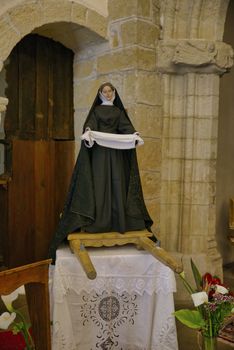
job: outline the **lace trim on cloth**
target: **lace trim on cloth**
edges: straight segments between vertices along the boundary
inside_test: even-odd
[[[118,278],[96,277],[95,281],[88,280],[83,277],[74,276],[68,276],[64,273],[60,274],[55,273],[53,283],[53,289],[57,291],[54,296],[56,298],[56,302],[63,302],[63,298],[66,294],[69,289],[73,289],[77,294],[79,294],[84,291],[89,292],[94,291],[98,292],[104,289],[111,289],[120,292],[126,292],[131,293],[135,292],[139,295],[143,295],[144,292],[150,295],[154,293],[159,293],[168,294],[172,292],[175,292],[175,288],[172,287],[170,277],[163,279],[163,284],[160,276],[154,277],[154,281],[152,278],[148,277],[119,277]]]
[[[62,302],[68,290],[73,289],[78,295],[84,291],[88,293],[95,291],[98,293],[103,290],[113,290],[119,293],[127,292],[142,295],[146,293],[150,295],[154,293],[161,293],[165,295],[176,292],[176,283],[173,271],[146,252],[139,252],[135,249],[122,250],[127,254],[121,255],[91,255],[91,259],[97,271],[97,276],[95,280],[88,279],[81,266],[78,260],[67,248],[63,248],[57,255],[56,263],[55,267],[51,266],[51,277],[53,281],[53,296],[57,302]]]

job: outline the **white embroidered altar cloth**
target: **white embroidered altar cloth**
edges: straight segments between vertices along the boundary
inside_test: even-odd
[[[90,257],[97,272],[96,280],[89,280],[75,255],[71,253],[69,246],[63,245],[57,251],[56,265],[50,267],[51,283],[50,295],[51,299],[51,315],[53,322],[52,350],[59,350],[178,350],[177,336],[174,316],[172,314],[174,310],[174,304],[173,293],[177,290],[173,271],[164,265],[144,250],[138,250],[133,246],[112,247],[104,248],[88,248]]]

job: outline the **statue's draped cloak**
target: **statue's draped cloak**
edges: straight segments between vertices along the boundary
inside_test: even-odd
[[[82,140],[80,151],[74,169],[67,197],[62,215],[50,247],[49,256],[55,261],[56,250],[60,243],[65,240],[69,233],[82,231],[91,233],[116,231],[122,233],[129,231],[145,229],[149,230],[153,223],[146,208],[143,196],[135,149],[125,150],[114,149],[100,146],[96,144],[91,148],[87,148]],[[85,122],[84,127],[84,131],[88,126],[91,130],[119,134],[133,134],[135,130],[117,94],[116,101],[117,105],[101,105],[97,96]]]

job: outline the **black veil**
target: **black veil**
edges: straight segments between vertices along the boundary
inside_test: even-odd
[[[123,111],[125,115],[131,124],[132,124],[130,119],[119,95],[117,90],[114,87],[115,91],[115,97],[113,101],[113,104],[117,107],[122,111]],[[87,123],[95,108],[97,106],[102,104],[102,100],[101,100],[99,95],[100,89],[99,87],[99,89],[92,105],[88,113],[88,115],[84,124],[84,125]],[[112,86],[112,84],[109,85]],[[84,133],[84,128],[83,131]]]

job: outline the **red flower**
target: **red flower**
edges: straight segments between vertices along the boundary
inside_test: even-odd
[[[219,285],[222,285],[221,282],[220,278],[216,276],[215,275],[212,279],[211,284],[213,285],[217,285],[215,284]]]
[[[211,274],[207,272],[208,273],[205,273],[202,277],[203,283],[206,284],[206,283],[210,284],[212,281],[212,275]]]

